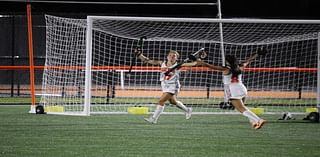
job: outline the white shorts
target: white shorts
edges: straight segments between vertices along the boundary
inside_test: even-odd
[[[241,83],[231,83],[230,85],[226,85],[225,88],[225,92],[228,100],[231,99],[241,99],[247,96],[247,88]]]
[[[170,83],[164,82],[166,81],[161,81],[162,92],[165,93],[170,93],[175,95],[179,93],[178,92],[180,91],[180,84],[179,82],[173,83],[175,82]]]

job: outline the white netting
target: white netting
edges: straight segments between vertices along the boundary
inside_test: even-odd
[[[137,18],[126,18],[122,19],[102,17],[92,19],[92,44],[91,113],[126,113],[128,108],[134,106],[148,106],[151,111],[161,94],[159,78],[159,67],[147,65],[137,59],[132,59],[134,56],[133,51],[140,37],[148,36],[143,45],[144,55],[152,59],[165,60],[167,53],[170,49],[180,51],[180,60],[185,59],[190,54],[203,47],[208,53],[207,62],[218,65],[222,65],[222,58],[220,50],[220,44],[219,23],[212,21],[207,22],[190,19],[176,20]],[[318,38],[319,24],[267,23],[223,23],[224,48],[226,54],[232,54],[243,60],[257,50],[260,45],[268,48],[270,53],[266,56],[257,58],[244,73],[244,83],[250,92],[246,102],[249,107],[263,107],[266,112],[303,112],[306,107],[316,107],[317,87],[317,72]],[[47,68],[44,73],[43,90],[45,95],[42,96],[41,102],[46,106],[63,105],[65,112],[82,112],[84,108],[84,96],[86,48],[86,20],[80,19],[72,19],[50,16],[46,16],[47,26],[47,56],[46,67],[58,66],[60,68]],[[223,102],[223,94],[222,73],[197,67],[182,69],[181,80],[182,87],[178,97],[185,105],[193,107],[194,113],[212,113],[233,112],[235,111],[221,109],[220,103]],[[165,112],[181,112],[174,107],[168,107]],[[133,64],[132,73],[128,72],[131,64]]]

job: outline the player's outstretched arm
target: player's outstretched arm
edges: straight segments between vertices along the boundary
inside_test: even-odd
[[[208,63],[201,60],[197,60],[196,63],[197,61],[197,65],[199,65],[207,67],[214,70],[223,71],[228,70],[228,68],[226,67],[214,65]]]
[[[183,67],[189,67],[196,66],[200,65],[199,62],[195,61],[192,62],[184,63],[180,66]],[[198,60],[200,60],[199,58]]]
[[[241,63],[241,67],[245,67],[249,65],[253,60],[255,60],[258,55],[259,54],[255,53],[252,55],[244,61]]]
[[[162,61],[156,60],[152,60],[145,56],[144,56],[142,52],[136,49],[135,52],[137,57],[142,61],[147,64],[158,65],[159,65],[163,62]]]
[[[255,59],[259,56],[263,56],[267,54],[268,52],[267,48],[265,47],[261,47],[259,48],[258,48],[257,52],[252,55],[247,59],[243,62],[242,63],[242,67],[245,67],[249,64]]]

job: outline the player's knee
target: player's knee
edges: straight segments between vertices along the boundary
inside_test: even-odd
[[[176,104],[184,105],[183,104],[181,101],[176,101]]]
[[[160,100],[159,102],[158,100],[158,104],[162,106],[164,106],[165,102],[165,101]]]

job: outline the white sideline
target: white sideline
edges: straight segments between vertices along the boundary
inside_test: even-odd
[[[37,96],[60,96],[61,97],[63,95],[59,94],[49,94],[46,93],[42,94],[34,94]]]

